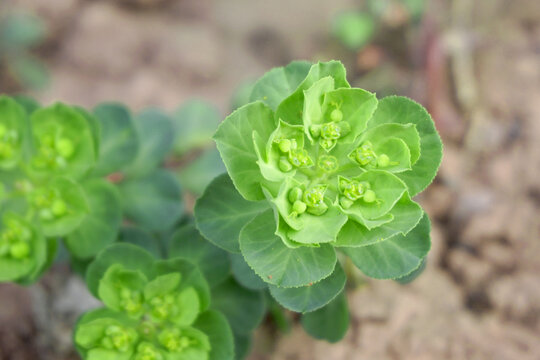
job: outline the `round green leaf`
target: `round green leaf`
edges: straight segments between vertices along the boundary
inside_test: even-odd
[[[203,100],[191,100],[180,107],[172,116],[172,120],[176,136],[174,148],[177,154],[183,154],[188,151],[211,143],[211,138],[218,126],[221,119],[221,115],[215,106]]]
[[[159,240],[146,230],[142,228],[134,226],[124,226],[120,231],[119,237],[118,241],[135,245],[140,247],[144,249],[158,259],[163,257],[162,250]]]
[[[250,101],[262,101],[272,109],[275,111],[280,103],[287,97],[294,92],[307,75],[311,67],[311,63],[303,61],[294,61],[284,67],[273,68],[257,81],[251,94]]]
[[[223,174],[213,180],[207,188],[203,195],[197,202],[194,209],[196,225],[204,237],[209,240],[215,245],[228,251],[237,253],[240,251],[238,241],[241,229],[258,214],[268,208],[266,201],[260,201],[256,202],[245,200],[238,192],[227,174]]]
[[[123,169],[128,164],[132,162],[137,154],[139,141],[136,129],[128,109],[122,105],[113,103],[106,103],[98,105],[92,112],[101,126],[100,147],[100,151],[98,161],[92,173],[97,176],[104,176]]]
[[[419,267],[430,248],[430,223],[428,218],[425,214],[417,226],[406,235],[396,235],[384,241],[367,246],[359,247],[346,247],[342,249],[351,259],[356,266],[366,275],[373,278],[382,279],[393,279],[403,277]]]
[[[232,329],[235,334],[248,335],[260,324],[265,314],[265,303],[263,293],[258,291],[252,291],[239,286],[231,277],[229,279],[216,287],[212,290],[213,308],[219,310],[227,318]]]
[[[315,338],[328,341],[332,343],[340,341],[345,335],[349,326],[350,319],[347,301],[345,293],[341,293],[334,300],[324,307],[316,311],[304,314],[301,319],[302,326],[306,332]]]
[[[231,267],[233,276],[238,283],[247,288],[253,290],[260,290],[265,289],[267,285],[249,266],[244,259],[243,254],[230,253]]]
[[[265,282],[282,287],[297,287],[315,283],[327,277],[333,272],[337,259],[334,249],[329,244],[322,244],[318,246],[303,246],[296,248],[287,247],[275,233],[276,227],[274,216],[270,209],[257,216],[243,228],[240,234],[240,247],[246,261],[249,265]]]
[[[431,117],[424,107],[410,99],[403,97],[392,96],[384,98],[380,101],[378,107],[368,125],[368,130],[382,124],[394,123],[405,124],[414,124],[420,136],[420,156],[410,171],[401,172],[397,174],[408,186],[410,195],[414,196],[426,188],[432,181],[436,174],[442,159],[442,144]]]
[[[168,171],[164,170],[157,170],[141,178],[128,180],[120,184],[119,188],[126,216],[147,229],[154,231],[168,230],[178,221],[182,214],[184,206],[182,200],[180,187],[174,175]]]
[[[129,167],[125,171],[130,177],[141,176],[149,173],[164,161],[165,156],[169,153],[173,146],[174,138],[174,129],[170,117],[158,109],[147,109],[142,112],[133,118],[139,142],[138,152],[134,160]]]
[[[224,281],[230,275],[230,263],[228,255],[225,251],[213,245],[202,237],[193,224],[186,224],[178,229],[173,235],[170,243],[169,254],[169,258],[182,258],[190,261],[198,265],[201,270],[204,274],[210,286],[212,287]]]
[[[201,314],[193,326],[201,331],[208,336],[210,342],[211,348],[209,360],[233,360],[235,357],[233,334],[225,316],[216,311],[210,310]]]
[[[85,259],[93,257],[102,249],[106,246],[113,243],[116,239],[122,219],[122,211],[120,203],[120,198],[117,190],[112,184],[100,179],[93,179],[84,184],[85,193],[88,199],[90,211],[77,228],[66,237],[65,241],[68,248],[73,255],[78,258]]]
[[[313,285],[295,288],[286,288],[278,287],[273,285],[269,287],[271,295],[283,306],[288,309],[293,311],[302,313],[314,311],[324,306],[334,299],[344,288],[346,281],[346,276],[339,262],[335,268],[334,272],[328,277]]]

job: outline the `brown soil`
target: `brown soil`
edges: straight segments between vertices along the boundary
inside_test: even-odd
[[[354,0],[281,0],[265,1],[243,0],[121,0],[3,0],[5,5],[38,13],[48,23],[48,41],[37,51],[51,70],[52,82],[47,90],[33,94],[46,103],[57,99],[90,107],[103,100],[120,100],[136,110],[153,104],[171,110],[190,97],[203,97],[217,104],[225,115],[229,110],[231,93],[241,84],[262,75],[267,69],[297,59],[342,59],[350,69],[351,82],[382,94],[395,92],[413,97],[430,108],[445,143],[443,165],[435,182],[419,199],[433,221],[433,246],[425,273],[416,281],[404,287],[391,281],[368,281],[349,293],[352,322],[346,339],[336,345],[310,339],[298,325],[289,335],[270,341],[263,331],[259,334],[251,360],[474,359],[540,359],[540,140],[540,32],[540,2],[527,0],[504,1],[432,0],[425,17],[416,30],[404,25],[406,14],[398,7],[384,17],[385,25],[374,44],[359,54],[346,51],[329,38],[330,21],[337,12],[355,7]],[[78,313],[96,305],[80,280],[58,265],[38,284],[29,288],[0,285],[0,359],[77,359],[71,349],[71,327]]]

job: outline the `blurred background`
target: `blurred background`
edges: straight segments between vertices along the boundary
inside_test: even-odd
[[[433,220],[432,245],[426,270],[415,282],[404,286],[391,281],[365,281],[348,292],[353,321],[345,340],[334,345],[310,339],[298,325],[287,336],[277,336],[271,328],[260,329],[250,360],[523,359],[540,359],[540,94],[540,1],[528,0],[54,0],[0,0],[0,93],[27,93],[46,103],[58,100],[90,107],[102,101],[119,100],[135,111],[153,105],[172,112],[190,99],[198,98],[212,105],[223,119],[233,108],[244,103],[252,82],[271,68],[299,58],[312,61],[338,59],[346,65],[351,85],[376,92],[381,97],[391,94],[408,95],[428,108],[445,143],[443,165],[433,185],[418,199]],[[0,359],[78,359],[71,346],[71,328],[78,313],[96,305],[81,280],[60,263],[39,283],[29,288],[0,285]],[[210,162],[210,174],[222,172],[220,165]],[[199,181],[191,180],[195,199]]]

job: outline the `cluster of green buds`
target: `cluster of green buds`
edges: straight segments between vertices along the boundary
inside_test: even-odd
[[[420,206],[410,199],[429,185],[437,172],[442,155],[442,144],[430,116],[422,106],[405,97],[390,97],[378,100],[375,94],[350,86],[346,79],[346,72],[341,62],[332,61],[313,65],[299,62],[270,71],[255,84],[251,97],[252,102],[237,110],[225,119],[214,136],[234,189],[248,202],[266,201],[272,211],[263,211],[256,216],[245,216],[249,220],[238,233],[239,249],[250,267],[266,282],[279,287],[301,287],[316,283],[331,275],[336,267],[336,251],[345,252],[365,274],[380,278],[398,278],[419,267],[429,247],[429,221]],[[417,257],[400,258],[408,251],[395,251],[389,244],[395,241],[401,248],[412,237],[420,244],[410,251],[418,251]],[[201,220],[200,232],[217,244],[222,243],[212,229],[204,227],[205,221]],[[209,214],[203,208],[214,190],[210,187],[195,212]],[[279,249],[281,256],[275,256],[269,249]],[[302,266],[294,267],[290,261],[291,257]],[[257,246],[257,241],[261,241],[264,251]],[[223,244],[225,249],[234,249],[228,244]],[[283,248],[276,243],[275,239],[281,240]],[[285,90],[297,87],[293,92]],[[373,259],[387,259],[380,262]]]
[[[144,254],[140,263],[140,269],[126,267],[117,263],[111,264],[102,274],[97,287],[97,294],[107,307],[89,312],[80,319],[75,331],[75,342],[83,358],[93,360],[106,354],[108,358],[132,360],[160,360],[179,359],[208,360],[211,349],[209,337],[201,330],[197,328],[196,320],[207,305],[203,304],[201,289],[206,289],[207,285],[183,280],[181,273],[168,270],[156,270],[151,263],[145,264],[145,257],[151,256],[141,250],[136,250]],[[131,246],[115,245],[122,252],[133,251]],[[193,266],[181,262],[179,267]],[[102,264],[97,264],[95,268],[101,268]],[[102,260],[98,256],[97,263]],[[165,260],[160,264],[168,264]],[[93,273],[93,269],[88,270]]]

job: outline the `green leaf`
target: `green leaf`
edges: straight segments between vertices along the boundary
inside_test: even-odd
[[[412,170],[397,174],[408,186],[410,195],[414,196],[423,190],[431,183],[437,172],[442,158],[442,143],[429,113],[419,104],[408,98],[392,96],[382,99],[372,119],[368,124],[368,129],[387,123],[414,124],[420,136],[420,157],[412,167]]]
[[[426,267],[427,261],[427,257],[424,257],[421,263],[418,268],[414,270],[410,273],[404,277],[396,278],[395,281],[403,285],[407,284],[413,281],[421,275],[424,271]]]
[[[78,227],[66,237],[65,242],[67,247],[74,256],[81,259],[85,259],[93,257],[102,249],[116,240],[122,219],[122,211],[118,191],[112,184],[100,179],[88,180],[84,185],[85,192],[89,203],[89,212]]]
[[[174,272],[158,276],[146,284],[144,288],[144,296],[146,300],[148,300],[154,297],[164,295],[175,291],[180,283],[182,275],[178,272]]]
[[[90,264],[86,272],[86,283],[91,293],[97,297],[98,295],[99,282],[103,277],[105,273],[111,265],[120,264],[126,269],[135,271],[139,271],[145,275],[148,279],[154,278],[155,274],[153,266],[155,259],[150,253],[137,246],[123,243],[124,244],[113,244],[106,248],[97,255],[95,260]]]
[[[173,147],[174,139],[174,130],[171,119],[161,111],[157,109],[147,109],[142,112],[133,118],[139,141],[138,153],[131,165],[125,171],[127,175],[131,177],[140,176],[148,174],[162,163],[167,155]]]
[[[238,254],[232,253],[229,254],[231,262],[232,275],[238,283],[247,288],[253,290],[260,290],[265,289],[267,285],[249,266],[244,259],[243,254]]]
[[[172,120],[175,132],[175,142],[174,149],[176,153],[183,154],[193,149],[201,147],[211,143],[211,138],[218,126],[221,119],[221,115],[215,106],[203,100],[191,100],[180,107],[172,116]]]
[[[204,191],[214,178],[226,171],[226,169],[216,148],[212,148],[207,150],[199,157],[185,167],[180,169],[177,176],[183,188],[198,196],[202,195]]]
[[[335,88],[350,88],[350,86],[346,79],[346,70],[342,63],[337,61],[332,61],[328,62],[319,62],[311,67],[306,77],[294,92],[280,103],[276,111],[276,119],[280,119],[294,125],[299,125],[303,124],[304,95],[304,91],[310,88],[316,82],[325,77],[330,76],[334,79]]]
[[[129,110],[121,104],[111,103],[103,103],[94,108],[93,113],[99,123],[101,128],[100,137],[100,151],[98,161],[92,172],[94,176],[104,176],[122,170],[126,165],[131,163],[137,154],[139,143],[138,135]]]
[[[237,110],[227,117],[220,126],[214,136],[219,151],[231,178],[235,186],[243,197],[248,200],[255,201],[265,199],[260,186],[264,179],[256,162],[257,158],[253,143],[253,134],[256,133],[264,139],[268,139],[277,126],[272,110],[261,102],[257,102],[246,105]]]
[[[330,115],[335,109],[339,109],[343,115],[343,121],[348,122],[351,127],[351,131],[346,135],[340,138],[340,142],[351,143],[365,130],[368,122],[377,108],[378,101],[375,94],[358,88],[343,88],[328,92],[324,96],[323,111],[323,122],[330,122]]]
[[[238,85],[235,89],[231,97],[230,104],[231,112],[251,102],[250,98],[256,83],[252,80],[247,80]],[[252,101],[259,100],[257,99]]]
[[[234,334],[234,346],[236,355],[235,359],[238,360],[242,360],[246,358],[249,354],[252,347],[253,340],[251,335],[244,335]]]
[[[9,71],[16,80],[23,87],[37,90],[45,88],[49,84],[50,80],[49,73],[45,64],[36,57],[26,52],[21,52],[16,60],[7,63],[7,67]]]
[[[177,259],[162,260],[156,261],[153,266],[153,270],[159,275],[166,274],[173,272],[179,272],[182,276],[182,280],[178,289],[179,292],[191,287],[196,290],[200,301],[200,307],[201,311],[208,309],[210,302],[210,289],[201,271],[192,263],[183,259]]]
[[[140,247],[147,251],[155,257],[158,258],[163,258],[162,249],[159,240],[156,238],[146,230],[142,228],[134,226],[126,226],[121,229],[118,241],[120,242],[132,244]]]
[[[367,246],[357,247],[346,247],[342,249],[351,259],[356,266],[366,275],[373,278],[382,279],[393,279],[402,277],[410,273],[421,265],[422,260],[428,252],[430,248],[430,221],[425,213],[418,225],[406,235],[396,235],[384,241]]]
[[[232,329],[235,334],[248,335],[259,326],[265,314],[265,302],[262,292],[249,290],[240,286],[230,277],[229,279],[212,290],[213,307],[225,315]]]
[[[268,72],[256,82],[250,97],[251,102],[262,101],[274,111],[283,100],[294,92],[307,75],[311,67],[310,62],[298,61],[294,61],[284,67],[275,68]]]
[[[264,201],[255,202],[246,200],[239,194],[230,178],[227,174],[223,174],[213,180],[207,188],[203,195],[197,202],[194,209],[196,225],[203,236],[217,246],[231,252],[239,252],[238,240],[241,229],[258,214],[268,208],[268,204]]]
[[[342,293],[334,299],[334,300],[324,307],[316,311],[304,314],[301,319],[302,326],[306,332],[316,339],[325,340],[334,343],[340,341],[345,335],[349,327],[350,319],[347,301],[345,293]]]
[[[371,40],[375,31],[375,22],[371,15],[363,13],[346,12],[336,17],[333,24],[332,32],[345,46],[352,50],[359,50]]]
[[[409,150],[410,154],[410,161],[411,165],[415,164],[419,158],[421,149],[420,139],[420,135],[417,130],[415,124],[402,124],[391,123],[387,124],[383,124],[375,127],[372,127],[361,136],[361,141],[371,141],[375,146],[380,143],[383,143],[386,139],[393,138],[401,139],[405,143]]]
[[[209,360],[233,360],[235,356],[234,349],[234,343],[233,334],[225,317],[217,311],[210,310],[200,315],[193,326],[201,331],[208,336],[210,342],[211,348]]]
[[[12,96],[12,99],[16,101],[19,105],[23,107],[27,114],[30,115],[35,111],[41,107],[40,103],[35,99],[29,96],[23,95],[14,95],[16,96]]]
[[[363,225],[353,220],[349,220],[342,228],[337,237],[336,241],[333,245],[339,247],[354,247],[370,245],[387,239],[399,233],[405,235],[417,225],[423,215],[422,209],[416,202],[412,201],[406,192],[390,211],[392,217],[391,221],[380,225],[370,230]]]
[[[367,202],[362,199],[356,200],[350,208],[345,209],[340,206],[341,210],[352,219],[363,224],[370,229],[380,224],[371,225],[367,220],[372,220],[380,218],[389,212],[403,195],[407,189],[406,185],[396,176],[388,172],[379,170],[370,170],[353,179],[361,182],[365,182],[369,183],[371,191],[374,191],[377,200],[372,202]]]
[[[30,119],[33,135],[33,145],[34,153],[28,168],[30,175],[41,179],[48,179],[53,175],[80,178],[95,164],[97,151],[93,128],[85,113],[75,108],[58,103],[51,106],[37,110],[32,114]],[[73,147],[65,156],[61,156],[58,147],[62,141],[67,142]],[[63,161],[58,162],[59,156]]]
[[[288,309],[293,311],[302,313],[314,311],[324,306],[334,299],[344,288],[346,281],[346,276],[339,262],[335,268],[334,272],[330,276],[315,284],[296,288],[285,288],[274,286],[269,287],[271,295],[283,306]]]
[[[193,224],[186,224],[178,229],[173,235],[170,243],[169,254],[169,258],[182,258],[197,264],[205,276],[210,286],[212,287],[224,281],[230,275],[230,262],[227,253],[204,239],[196,229]]]
[[[310,87],[304,91],[303,118],[303,123],[306,135],[310,140],[311,138],[310,127],[315,124],[319,124],[323,123],[323,106],[324,94],[334,90],[334,79],[330,76],[326,76],[317,81]]]
[[[141,178],[128,180],[120,184],[119,188],[126,216],[147,229],[154,231],[168,230],[178,221],[183,212],[184,206],[180,187],[174,175],[168,171],[164,170],[157,170]]]
[[[9,97],[2,95],[0,98],[0,170],[12,170],[21,160],[23,153],[25,139],[28,133],[29,124],[27,116],[23,107],[19,105],[16,101]]]
[[[329,276],[333,271],[337,260],[335,252],[329,244],[323,244],[318,247],[299,247],[294,249],[287,247],[279,237],[275,235],[276,224],[271,210],[268,210],[256,217],[241,230],[240,237],[240,247],[246,261],[250,266],[265,282],[282,287],[294,287],[303,286],[317,282]]]
[[[59,177],[54,179],[44,188],[37,191],[47,196],[50,192],[58,195],[54,195],[63,202],[65,207],[65,213],[58,216],[47,217],[39,216],[39,222],[40,226],[45,236],[49,237],[66,235],[75,230],[83,221],[89,212],[89,205],[86,193],[80,185],[74,181],[68,178]],[[40,210],[50,213],[54,211],[54,202]]]

